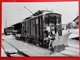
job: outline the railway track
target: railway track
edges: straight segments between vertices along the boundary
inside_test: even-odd
[[[28,55],[28,56],[49,56],[51,52],[50,50],[42,48],[28,43],[25,43],[26,42],[19,41],[14,39],[6,39],[2,42],[2,45],[5,45],[5,46],[3,46],[5,48],[5,50],[13,54],[10,54],[10,55],[16,55],[13,53],[12,52],[18,52],[19,50],[20,54],[19,53],[16,53],[20,55],[19,58],[20,56],[25,56],[25,55]],[[23,55],[21,55],[21,52]],[[3,54],[2,56],[4,56]],[[10,47],[10,48],[9,47]],[[4,50],[4,49],[3,50]],[[3,53],[4,54],[4,53]],[[24,54],[23,53],[24,53]],[[25,54],[25,55],[24,54]]]
[[[16,57],[16,56],[21,56],[22,57],[23,56],[23,57],[29,57],[30,56],[21,51],[18,49],[10,43],[7,41],[3,39],[2,41],[2,43],[4,43],[7,44],[11,48],[11,50],[8,49],[4,47],[7,47],[5,45],[2,45],[2,49],[3,49],[7,57],[14,57],[15,56]],[[12,50],[12,51],[11,51]]]

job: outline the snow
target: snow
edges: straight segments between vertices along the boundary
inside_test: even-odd
[[[34,45],[29,43],[26,43],[26,42],[22,42],[23,41],[15,40],[15,38],[11,34],[10,36],[3,36],[3,39],[10,43],[11,44],[15,47],[21,51],[30,56],[79,56],[79,41],[78,40],[72,40],[72,39],[70,39],[68,40],[68,47],[65,48],[66,49],[60,52],[54,53],[51,54],[51,51],[47,49],[46,49]],[[16,52],[16,50],[11,46],[4,41],[2,41],[2,44],[6,50],[6,51],[9,51],[9,52]],[[3,57],[5,56],[5,54],[2,48],[2,49],[1,53],[2,52],[1,55]],[[16,56],[23,57],[21,55],[14,54],[12,56],[18,57]],[[50,54],[51,54],[51,55]]]
[[[2,45],[5,49],[7,53],[7,51],[12,52],[17,52],[16,49],[15,49],[9,44],[4,41],[3,40]]]
[[[51,54],[51,56],[66,56],[66,55],[59,53],[53,53],[55,54]]]
[[[6,57],[6,52],[5,54],[3,47],[1,50],[1,55],[2,57]]]
[[[59,52],[68,56],[79,56],[79,53],[73,52],[74,51],[65,50],[63,51]]]
[[[51,51],[47,49],[41,48],[37,46],[27,43],[17,40],[16,40],[13,38],[9,39],[11,38],[8,39],[7,37],[6,41],[7,41],[15,47],[26,54],[30,56],[45,56],[50,55]],[[6,50],[10,50],[8,45],[4,44],[2,44],[7,46],[4,48],[9,48]],[[4,38],[4,40],[5,40],[5,39]]]
[[[79,49],[77,48],[71,47],[67,47],[64,49],[71,51],[78,53],[79,53]]]

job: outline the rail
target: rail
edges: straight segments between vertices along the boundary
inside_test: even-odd
[[[7,41],[3,39],[2,43],[4,41],[14,48],[15,50],[16,48],[17,52],[13,52],[11,53],[8,51],[7,52],[2,44],[2,47],[3,49],[6,54],[6,56],[11,57],[12,57],[11,54],[15,54],[21,55],[27,57],[28,57],[30,56],[26,54],[21,51],[15,47],[10,43]]]

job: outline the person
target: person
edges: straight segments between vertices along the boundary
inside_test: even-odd
[[[49,37],[49,47],[47,48],[52,49],[52,42],[55,40],[55,36],[52,32],[51,30]]]

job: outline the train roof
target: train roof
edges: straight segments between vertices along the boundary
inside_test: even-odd
[[[24,19],[25,20],[29,20],[33,18],[35,18],[39,16],[41,16],[45,14],[47,14],[45,15],[51,14],[59,16],[60,16],[62,15],[58,13],[54,13],[48,10],[39,10],[31,16]],[[46,12],[48,13],[45,13]]]
[[[57,15],[61,16],[61,14],[57,13],[48,13],[45,15],[49,14],[47,15],[52,14],[56,16]]]
[[[23,20],[31,19],[30,18],[32,17],[28,17]]]
[[[32,15],[35,16],[36,16],[46,12],[50,12],[48,13],[51,14],[62,15],[58,13],[54,13],[48,10],[38,10],[37,12]]]

